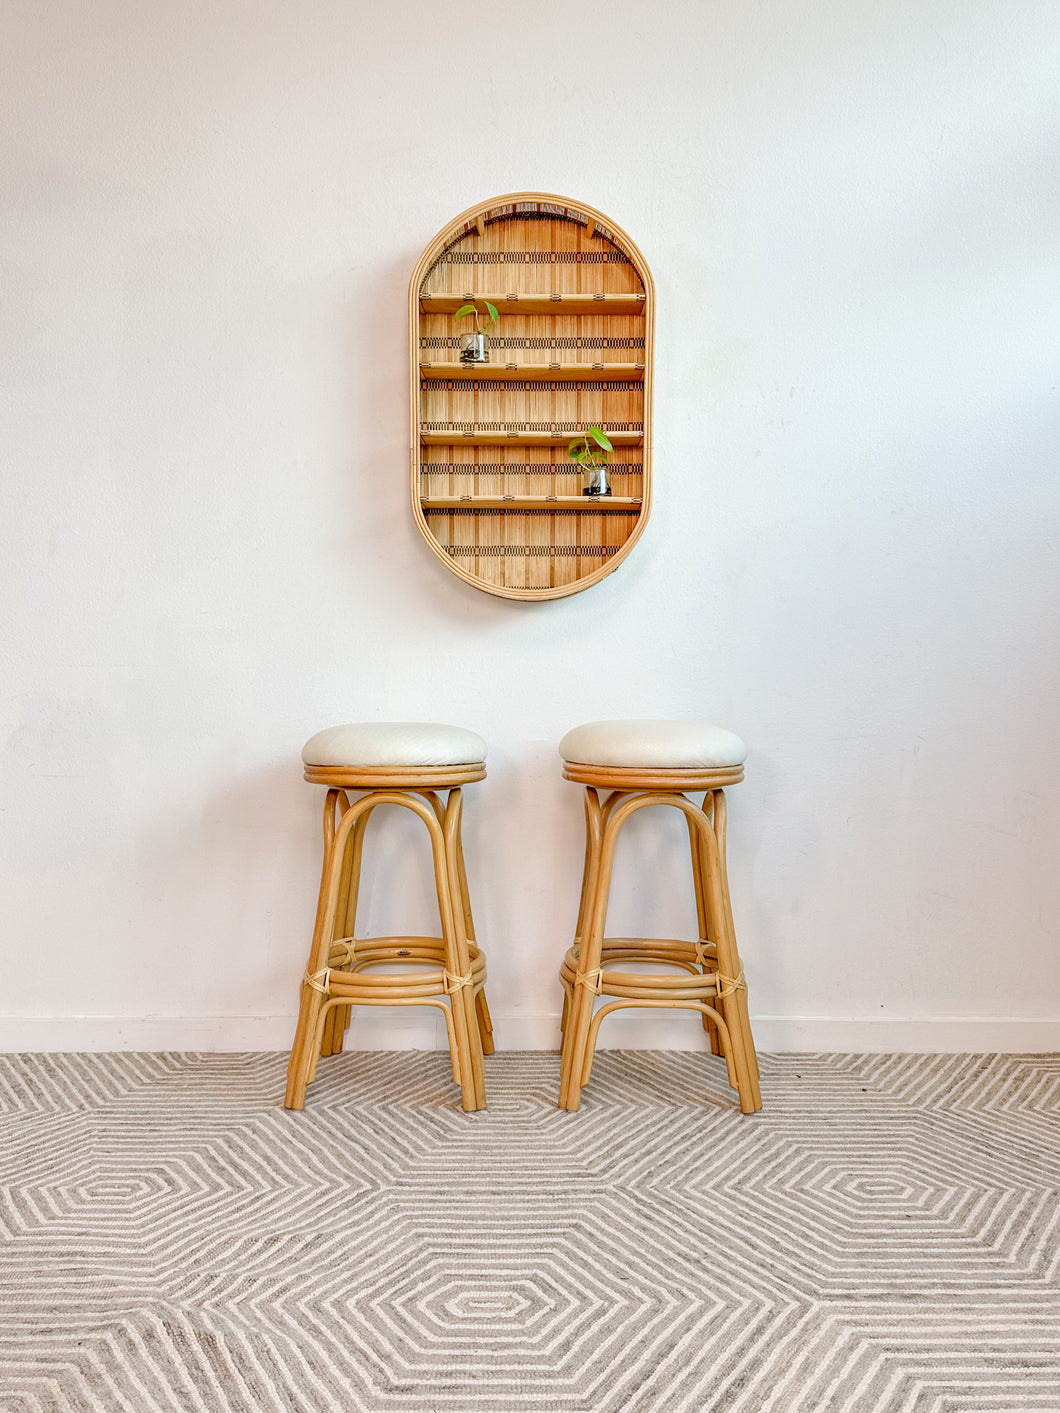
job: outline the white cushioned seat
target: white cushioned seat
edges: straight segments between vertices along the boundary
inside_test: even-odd
[[[310,738],[303,747],[302,758],[306,765],[327,766],[410,767],[476,764],[485,760],[487,747],[485,741],[474,732],[460,727],[429,723],[375,722],[341,725],[324,729]]]
[[[714,769],[743,765],[748,749],[741,738],[724,728],[697,721],[626,720],[587,723],[571,730],[563,737],[559,747],[561,757],[569,763],[624,768],[673,769]]]

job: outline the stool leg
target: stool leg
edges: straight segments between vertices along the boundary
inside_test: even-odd
[[[457,789],[449,791],[444,807],[435,791],[423,792],[434,813],[442,832],[445,867],[445,896],[449,903],[443,906],[443,887],[437,886],[447,970],[453,976],[469,976],[471,968],[468,941],[474,938],[466,876],[463,864],[461,831],[462,811],[462,793]],[[482,986],[475,993],[470,984],[462,983],[449,992],[449,1018],[447,1025],[454,1082],[461,1085],[463,1108],[468,1112],[485,1106],[484,1067],[482,1060],[484,1036],[488,1036],[492,1054],[492,1026]]]
[[[702,966],[703,975],[717,973],[717,926],[713,918],[707,876],[706,856],[694,818],[689,814],[688,819],[690,830],[695,840],[693,855],[697,872],[698,892],[702,897],[702,904],[706,930],[700,935],[714,945],[714,967]],[[712,1054],[723,1054],[726,1065],[728,1082],[732,1088],[738,1089],[738,1081],[731,1043],[728,1047],[723,1046],[720,1034],[711,1017],[703,1013],[704,1028],[709,1032]],[[714,822],[714,805],[712,792],[706,792],[699,810],[713,828]],[[722,856],[722,871],[724,874],[724,856]]]
[[[588,892],[590,885],[594,853],[594,838],[588,816],[590,805],[589,795],[591,791],[593,800],[598,806],[598,794],[592,787],[587,787],[585,808],[587,816],[585,834],[585,849],[581,889],[575,933],[575,945],[580,948],[581,938],[584,934]],[[567,985],[561,968],[560,978],[563,991],[562,1009],[560,1025],[561,1041],[565,1041],[572,1000],[572,989]],[[561,1042],[561,1053],[565,1046]]]
[[[719,975],[723,981],[717,1004],[729,1031],[740,1103],[742,1112],[754,1112],[762,1107],[746,1002],[746,992],[729,911],[719,840],[706,815],[701,812],[698,824],[706,866],[707,896],[711,917],[715,925]],[[724,804],[719,809],[718,798],[723,793],[718,790],[715,794],[715,822],[724,821]]]
[[[697,826],[690,817],[685,817],[688,827],[696,905],[699,939],[701,943],[713,940],[705,885],[702,854]],[[703,1027],[709,1036],[712,1054],[719,1055],[722,1051],[719,1032],[711,1019],[705,1012],[701,1014]],[[734,1083],[735,1075],[730,1073],[730,1083]],[[706,796],[703,807],[705,812]]]
[[[447,1005],[444,1010],[447,1038],[450,1055],[452,1083],[462,1087],[462,1070],[463,1062],[459,1045],[455,1022],[452,993],[450,992]],[[439,826],[443,831],[444,839],[445,810],[436,791],[423,791],[424,798],[431,807]],[[442,943],[446,953],[446,970],[452,970],[448,960],[448,947],[445,934],[444,919],[442,925]],[[441,899],[439,895],[439,907],[441,912]],[[432,831],[432,848],[434,836]]]
[[[603,816],[598,793],[593,787],[587,787],[584,794],[585,826],[585,848],[581,889],[574,941],[579,966],[596,883]],[[561,1062],[560,1107],[566,1107],[571,1069],[570,1050],[573,1043],[574,1029],[572,1018],[578,1008],[580,988],[566,981],[561,966],[560,977],[563,994],[561,1021]]]
[[[493,1028],[485,993],[483,988],[479,988],[475,996],[475,1003],[481,1047],[484,1055],[491,1055],[495,1053],[495,1045],[493,1037]]]
[[[562,1054],[559,1106],[569,1112],[579,1109],[594,1000],[599,988],[589,980],[600,968],[604,926],[613,859],[614,839],[610,810],[617,796],[609,796],[607,825],[596,790],[590,787],[585,792],[587,841],[586,864],[578,923],[577,946],[577,974],[567,1012]]]
[[[332,931],[335,939],[345,936],[343,929],[346,915],[346,907],[349,894],[353,862],[352,839],[348,839],[344,849],[340,877],[335,920]],[[333,1007],[325,1013],[320,1052],[322,1057],[341,1052],[344,1029],[343,1007]],[[339,808],[343,814],[349,807],[349,796],[341,789],[338,795]],[[353,833],[356,837],[356,826]]]
[[[458,786],[449,791],[444,817],[444,827],[432,831],[435,854],[436,882],[448,970],[459,982],[449,993],[457,1048],[463,1108],[466,1112],[485,1108],[485,1084],[482,1041],[470,977],[471,970],[460,889],[458,855],[463,794]]]
[[[736,935],[728,881],[726,844],[727,822],[727,802],[723,790],[714,791],[714,814],[715,834],[718,844],[722,887],[728,933],[731,940],[736,965],[742,974],[742,965],[739,960],[736,944]],[[747,1063],[757,1107],[761,1108],[760,1075],[749,1019],[746,986],[738,990],[736,997],[746,1043]]]
[[[348,831],[341,827],[336,831],[335,815],[339,792],[332,789],[327,792],[323,814],[324,854],[316,920],[306,973],[308,978],[324,968],[327,964],[341,874],[342,861]],[[304,1106],[306,1088],[315,1067],[315,1045],[320,1012],[326,998],[325,992],[304,979],[301,988],[298,1024],[289,1062],[287,1084],[284,1104],[286,1108],[298,1110]]]
[[[356,921],[364,837],[371,810],[366,810],[355,822],[350,839],[347,844],[339,893],[334,930],[335,938],[355,938]],[[326,1016],[321,1056],[342,1053],[345,1032],[350,1024],[352,1005],[335,1006]],[[353,964],[352,959],[339,969],[348,971]]]
[[[468,943],[477,944],[470,899],[461,833],[458,828],[456,835],[455,845],[460,901],[464,919],[465,935]],[[492,1023],[486,998],[484,988],[480,986],[475,995],[475,1007],[482,1050],[485,1055],[492,1055],[495,1051]]]

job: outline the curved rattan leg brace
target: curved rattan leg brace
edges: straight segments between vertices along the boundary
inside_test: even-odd
[[[355,936],[355,932],[364,838],[371,811],[367,810],[356,821],[347,843],[340,881],[339,896],[334,929],[336,939]],[[323,1057],[342,1052],[345,1033],[351,1021],[351,1007],[346,1004],[329,1009],[320,1053]],[[339,805],[343,814],[351,806],[346,791],[339,791]]]
[[[457,886],[452,892],[454,907],[463,921],[464,939],[471,948],[477,945],[465,864],[459,814],[455,821],[455,830],[452,851],[456,861]],[[475,985],[474,990],[474,1010],[483,1052],[487,1055],[494,1053],[493,1028],[483,985]],[[444,829],[446,822],[446,815],[436,792],[423,792],[431,803]],[[462,796],[456,791],[456,808],[462,812]]]
[[[590,954],[589,930],[598,889],[604,826],[604,812],[596,788],[587,787],[584,796],[586,823],[586,846],[582,888],[575,938],[581,966],[599,966],[599,950],[597,946],[595,962],[585,960]],[[563,1041],[561,1055],[560,1108],[577,1108],[580,1102],[580,1085],[572,1100],[571,1081],[575,1070],[574,1053],[582,1055],[596,992],[586,988],[583,977],[576,976],[569,987],[561,974],[564,987]]]
[[[686,818],[689,840],[699,934],[699,946],[703,959],[702,968],[705,973],[708,969],[709,958],[713,958],[716,969],[716,950],[705,881],[704,862],[697,825],[692,818]],[[710,1038],[712,1054],[722,1054],[721,1039],[712,1017],[704,1012],[702,1023]],[[713,818],[713,794],[709,791],[704,795],[701,807],[708,818]],[[735,1088],[735,1076],[730,1063],[729,1081]]]
[[[586,790],[587,852],[578,935],[561,972],[565,992],[566,1020],[561,1067],[560,1107],[578,1109],[582,1087],[588,1078],[600,1020],[613,1010],[634,1004],[700,1010],[726,1060],[730,1081],[738,1091],[743,1112],[752,1112],[761,1107],[757,1066],[746,1008],[746,991],[735,938],[724,866],[724,795],[716,789],[703,809],[678,792],[614,791],[602,807],[592,788]],[[671,943],[664,939],[630,939],[621,959],[637,959],[639,942],[644,960],[662,960],[668,948],[682,971],[698,973],[695,980],[609,969],[604,929],[616,839],[622,824],[638,809],[662,803],[683,811],[689,824],[701,936],[696,944]],[[600,993],[619,997],[622,1004],[610,1003],[593,1019],[593,1003]],[[688,957],[693,955],[699,966],[688,965]]]
[[[713,791],[714,803],[713,835],[716,839],[721,892],[724,911],[724,923],[738,970],[731,973],[742,980],[743,974],[738,958],[735,928],[727,872],[726,845],[727,803],[724,791],[720,788]],[[746,985],[739,985],[734,992],[733,1007],[740,1015],[739,1031],[744,1041],[745,1055],[755,1110],[761,1108],[760,1075],[749,1019]]]
[[[485,982],[485,967],[477,948],[473,965],[460,898],[459,844],[462,797],[459,788],[451,789],[444,809],[430,791],[381,790],[369,792],[344,810],[336,827],[335,816],[340,791],[329,790],[324,809],[324,865],[312,946],[301,993],[299,1019],[289,1064],[285,1107],[301,1109],[330,1025],[333,1045],[335,1020],[349,1004],[445,1004],[454,1078],[460,1083],[465,1111],[485,1107],[485,1092],[481,1037],[475,1010],[475,997]],[[350,902],[355,910],[354,871],[368,818],[379,804],[397,804],[420,816],[427,828],[431,841],[442,938],[418,940],[442,949],[443,966],[429,973],[378,976],[365,986],[362,966],[424,952],[424,947],[387,948],[383,938],[366,945],[371,961],[358,963],[358,946],[351,932],[341,938],[342,925],[352,920]],[[448,1005],[436,998],[441,994],[448,996]]]

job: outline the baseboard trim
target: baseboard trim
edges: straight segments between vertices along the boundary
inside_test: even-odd
[[[1060,1018],[892,1017],[780,1016],[752,1016],[756,1047],[763,1052],[950,1053],[1060,1053]],[[294,1015],[210,1015],[206,1016],[154,1016],[0,1017],[0,1052],[216,1051],[221,1052],[287,1051],[294,1033]],[[442,1049],[446,1046],[444,1023],[437,1013],[362,1008],[350,1033],[347,1048],[361,1050]],[[705,1043],[698,1019],[692,1015],[644,1011],[610,1016],[600,1032],[600,1048],[698,1050]],[[559,1014],[493,1013],[498,1050],[555,1050],[559,1044]]]

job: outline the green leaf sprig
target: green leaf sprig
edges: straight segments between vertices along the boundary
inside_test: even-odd
[[[600,427],[595,425],[588,427],[583,435],[572,440],[568,448],[568,455],[582,466],[594,469],[606,464],[606,454],[614,450],[612,443]]]
[[[485,307],[486,313],[481,315],[477,301],[465,303],[454,314],[454,320],[459,320],[473,314],[475,318],[475,324],[476,332],[481,333],[480,318],[496,324],[499,317],[497,309],[489,300],[481,300]]]

